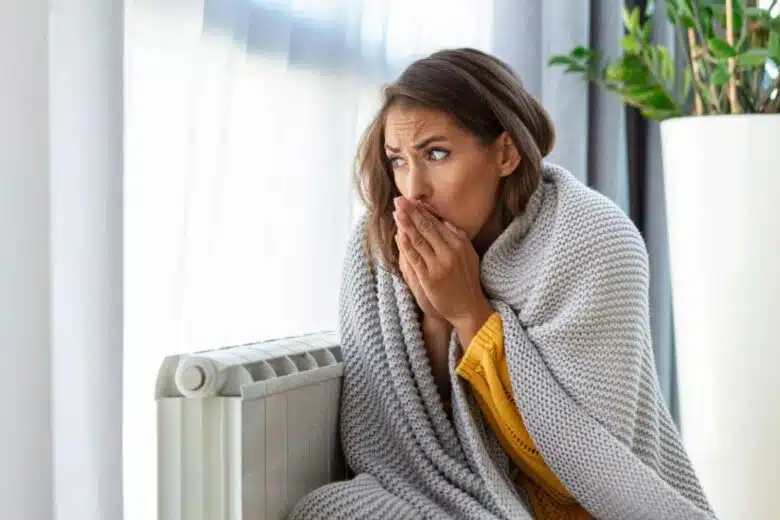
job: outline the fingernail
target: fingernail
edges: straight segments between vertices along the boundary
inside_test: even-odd
[[[397,221],[398,217],[397,211],[394,210],[392,213],[393,218]]]

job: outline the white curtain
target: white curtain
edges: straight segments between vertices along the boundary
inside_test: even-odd
[[[349,177],[358,137],[378,104],[378,86],[393,77],[413,59],[442,47],[469,46],[491,50],[492,3],[480,0],[288,0],[176,1],[137,0],[126,5],[125,308],[124,476],[126,518],[155,518],[156,481],[154,378],[163,356],[336,328],[338,289],[343,248],[358,208]]]
[[[3,418],[0,422],[0,518],[21,520],[122,519],[122,197],[122,51],[123,21],[121,0],[89,0],[76,3],[58,0],[27,0],[23,2],[0,2],[0,165],[0,346],[5,360],[0,366],[0,394],[3,398]]]

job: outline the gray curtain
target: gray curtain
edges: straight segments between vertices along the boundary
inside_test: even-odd
[[[549,159],[565,167],[580,177],[582,181],[611,198],[630,216],[645,238],[649,253],[651,274],[650,301],[652,330],[657,370],[665,397],[674,418],[678,421],[678,407],[671,299],[659,126],[645,120],[633,109],[626,108],[618,97],[586,84],[580,76],[563,74],[562,70],[548,68],[547,63],[550,56],[567,52],[577,44],[602,49],[609,58],[619,55],[623,32],[621,7],[623,3],[612,0],[496,0],[494,4],[494,52],[517,70],[528,89],[547,107],[557,126],[557,146]],[[674,40],[672,29],[666,22],[662,8],[655,13],[655,38],[671,45]],[[643,8],[647,0],[633,0],[625,3]]]

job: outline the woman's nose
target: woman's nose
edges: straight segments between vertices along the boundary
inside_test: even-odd
[[[408,198],[415,200],[421,200],[430,196],[430,188],[423,170],[417,167],[410,167],[407,179],[408,185],[407,184]]]

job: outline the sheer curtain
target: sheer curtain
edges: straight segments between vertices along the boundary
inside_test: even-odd
[[[137,0],[126,3],[125,315],[124,470],[126,518],[154,518],[156,514],[155,404],[151,396],[157,369],[164,355],[336,328],[337,296],[343,248],[358,208],[349,178],[357,139],[377,105],[378,86],[395,75],[414,58],[442,47],[467,45],[491,51],[493,11],[489,1],[334,0],[179,0],[175,2]]]
[[[356,141],[377,105],[378,86],[396,76],[411,60],[442,47],[472,46],[494,53],[512,65],[553,116],[559,137],[551,159],[617,202],[634,220],[647,240],[652,269],[651,312],[658,372],[672,411],[676,412],[674,354],[657,129],[628,114],[618,98],[589,87],[579,78],[545,66],[548,58],[581,43],[595,45],[613,56],[619,52],[622,33],[620,3],[604,0],[573,3],[568,0],[174,0],[136,0],[126,2],[125,350],[124,371],[125,502],[128,518],[155,518],[155,410],[151,392],[159,363],[164,355],[336,328],[341,253],[358,208],[349,182]],[[666,38],[663,11],[657,9],[659,38]]]

